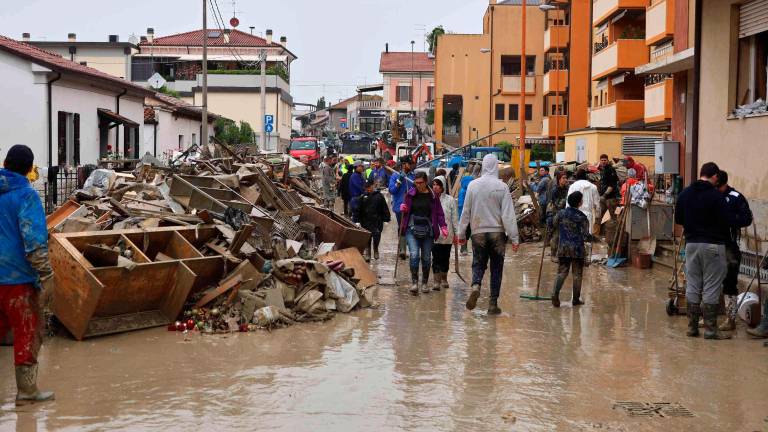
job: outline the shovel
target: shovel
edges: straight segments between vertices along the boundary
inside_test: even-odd
[[[543,267],[544,258],[545,254],[549,241],[549,227],[547,226],[545,233],[541,256],[540,257],[540,263],[538,273],[537,284],[536,291],[534,295],[528,294],[521,294],[519,298],[530,300],[551,300],[551,297],[545,297],[539,296],[541,284],[541,279]]]
[[[651,256],[655,255],[656,249],[656,238],[652,235],[650,218],[651,206],[652,200],[648,204],[646,209],[647,229],[647,235],[645,236],[639,241],[638,248],[641,253],[651,255]],[[647,174],[646,172],[645,178],[646,190],[648,182]]]
[[[612,268],[616,268],[624,264],[627,260],[626,258],[619,255],[620,247],[620,243],[623,237],[623,232],[626,226],[627,216],[629,212],[627,208],[625,208],[622,213],[622,217],[618,225],[616,233],[614,239],[614,252],[612,256],[606,261],[606,266]]]

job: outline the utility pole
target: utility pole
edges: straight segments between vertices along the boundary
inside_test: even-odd
[[[521,73],[522,77],[521,82],[521,101],[522,115],[519,116],[520,130],[520,143],[519,148],[520,170],[520,182],[525,181],[525,176],[526,170],[525,165],[526,118],[526,100],[527,102],[526,93],[527,70],[526,57],[526,48],[527,0],[522,0],[521,23],[522,32],[521,37]]]
[[[415,41],[411,41],[411,48],[412,46],[411,55],[411,85],[410,94],[411,110],[415,113],[415,109],[414,100],[415,96],[414,87],[414,49]],[[412,138],[415,145],[416,142],[416,132],[415,128],[412,128]],[[414,124],[415,127],[415,121]]]
[[[207,57],[207,51],[208,45],[207,41],[208,37],[207,24],[207,6],[208,0],[202,0],[203,12],[203,50],[202,73],[202,119],[200,143],[207,148],[208,143],[208,87],[207,78],[208,72]]]
[[[271,151],[269,140],[270,142],[270,137],[266,133],[266,67],[267,53],[266,48],[260,52],[261,62],[261,82],[260,91],[261,103],[262,125],[261,136],[264,137],[263,144],[264,142],[264,151]]]

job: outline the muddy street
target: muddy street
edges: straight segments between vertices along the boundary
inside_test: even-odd
[[[668,318],[663,309],[668,273],[590,266],[585,275],[585,306],[573,309],[568,302],[558,311],[547,302],[522,300],[518,295],[535,289],[540,248],[532,243],[516,254],[508,252],[501,300],[502,316],[486,317],[487,287],[475,312],[465,310],[466,291],[454,273],[450,273],[451,290],[412,297],[405,286],[406,263],[399,268],[401,286],[383,285],[375,291],[378,307],[337,316],[329,322],[298,325],[281,330],[221,336],[184,335],[160,328],[80,341],[56,337],[46,342],[40,362],[41,383],[57,392],[56,402],[16,409],[14,380],[11,367],[0,368],[0,430],[211,430],[405,430],[444,431],[501,430],[560,430],[643,431],[684,429],[757,431],[768,430],[768,408],[760,400],[768,384],[768,364],[762,342],[748,340],[742,330],[735,340],[716,342],[686,338],[684,317]],[[383,282],[391,282],[396,238],[392,227],[387,228],[381,262],[375,263]],[[550,292],[555,264],[545,262],[544,292]],[[12,348],[1,347],[2,364],[11,364]],[[470,257],[462,257],[462,274],[468,278]],[[569,282],[562,298],[571,298]]]

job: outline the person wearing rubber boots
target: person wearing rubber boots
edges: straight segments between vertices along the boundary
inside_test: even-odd
[[[37,387],[37,356],[42,343],[43,324],[40,311],[40,298],[52,296],[53,273],[48,257],[47,231],[44,211],[38,194],[31,186],[26,176],[33,167],[34,156],[30,148],[22,145],[15,145],[9,149],[4,164],[4,169],[0,170],[0,264],[0,335],[5,335],[9,330],[13,330],[15,372],[17,387],[16,405],[53,400],[53,392],[40,391]]]
[[[675,213],[675,223],[684,227],[686,263],[685,262],[687,312],[689,320],[688,337],[699,337],[699,318],[704,315],[705,339],[729,339],[732,335],[719,332],[717,320],[722,285],[727,273],[726,250],[726,243],[730,237],[730,227],[736,224],[734,215],[728,211],[725,198],[715,187],[720,169],[714,162],[707,162],[700,168],[700,178],[682,191],[678,197]]]
[[[753,221],[753,215],[746,198],[740,193],[728,185],[728,173],[720,170],[716,186],[726,199],[727,208],[735,218],[736,224],[730,227],[728,239],[726,243],[726,252],[727,272],[723,284],[723,293],[726,298],[726,319],[719,329],[723,331],[732,331],[736,329],[738,285],[738,276],[740,271],[742,256],[739,245],[741,234],[741,229],[750,226]]]
[[[490,297],[488,311],[488,315],[497,315],[501,313],[498,303],[502,281],[504,260],[507,242],[511,242],[513,251],[519,250],[519,238],[514,203],[508,186],[499,179],[498,159],[493,153],[483,157],[481,177],[471,182],[468,186],[458,230],[459,241],[465,241],[467,227],[471,227],[473,255],[471,292],[466,304],[467,309],[474,310],[480,296],[481,284],[490,260]]]
[[[401,170],[391,176],[390,175],[388,188],[392,201],[392,210],[395,214],[398,226],[401,224],[402,216],[400,208],[404,201],[407,192],[412,186],[415,176],[412,170],[412,162],[410,157],[404,157],[400,159]],[[401,260],[406,259],[406,251],[405,242],[400,241],[398,245],[398,253]]]
[[[589,220],[579,208],[583,197],[581,193],[577,191],[568,196],[568,207],[558,212],[553,221],[553,225],[557,226],[559,237],[557,254],[559,266],[554,289],[551,300],[554,307],[560,308],[560,292],[570,271],[573,270],[573,283],[572,306],[579,306],[584,304],[581,298],[583,271],[587,257],[584,245],[584,241],[595,241],[596,239],[589,231]]]

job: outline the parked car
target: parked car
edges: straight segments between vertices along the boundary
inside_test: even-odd
[[[315,168],[319,167],[322,157],[321,150],[319,144],[318,139],[314,137],[300,137],[292,139],[288,151],[290,156],[301,161],[302,162]]]

